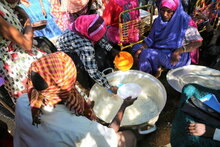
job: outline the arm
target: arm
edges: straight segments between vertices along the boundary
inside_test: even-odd
[[[116,115],[110,124],[109,127],[114,129],[116,133],[117,131],[118,133],[118,131],[120,127],[121,122],[124,114],[125,109],[129,106],[132,105],[137,98],[133,99],[130,97],[129,97],[125,99],[122,104]]]
[[[202,45],[202,41],[195,41],[197,42],[193,42],[187,45],[183,45],[183,46],[175,50],[172,54],[171,60],[171,64],[176,65],[179,61],[181,57],[181,54],[184,53],[193,51],[194,49],[198,48]]]
[[[28,15],[22,7],[18,6],[16,6],[15,9],[15,13],[17,13],[19,20],[20,21],[23,26],[29,17]]]
[[[176,49],[172,54],[171,60],[171,64],[176,65],[178,63],[182,53],[190,52],[195,49],[199,48],[202,44],[202,40],[203,40],[197,29],[197,28],[191,26],[190,25],[186,31],[185,36],[184,42],[182,47],[181,45],[181,47]],[[184,45],[185,44],[187,45]]]
[[[119,54],[120,51],[113,48],[113,46],[104,38],[103,38],[98,42],[99,46],[107,51],[112,53],[113,57],[114,57]]]
[[[200,123],[190,123],[188,127],[188,131],[190,135],[195,136],[201,136],[211,138],[215,137],[214,136],[214,134],[216,129],[204,124]]]
[[[32,48],[32,43],[33,33],[30,21],[29,19],[25,22],[24,35],[17,30],[14,26],[10,24],[1,17],[0,18],[0,33],[3,37],[16,43],[22,48],[25,50],[31,50]]]
[[[138,61],[139,56],[143,49],[149,48],[148,47],[148,45],[144,42],[143,42],[140,47],[136,52],[134,56],[135,61]]]
[[[94,80],[95,80],[95,82],[104,87],[108,89],[112,86],[108,83],[108,82],[104,75],[98,70],[98,67],[96,63],[95,55],[95,51],[93,47],[89,45],[90,46],[85,46],[84,48],[79,50],[79,52],[77,52],[78,55],[83,64],[85,69],[88,73],[90,77]]]
[[[174,51],[175,52],[180,54],[193,51],[194,49],[198,48],[202,45],[202,41],[194,41],[196,42],[192,42],[186,45],[183,45],[183,46],[179,48]]]

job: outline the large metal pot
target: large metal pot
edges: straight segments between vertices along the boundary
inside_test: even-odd
[[[120,126],[128,126],[139,125],[143,124],[147,122],[149,124],[154,125],[158,118],[160,113],[164,107],[166,102],[167,96],[166,91],[164,87],[159,80],[154,77],[150,74],[135,70],[130,70],[126,71],[118,71],[112,72],[106,75],[107,78],[111,85],[117,86],[121,83],[137,83],[142,87],[142,91],[140,95],[133,105],[129,106],[126,110],[124,114],[123,119]],[[95,83],[90,91],[90,99],[95,101],[94,111],[98,117],[107,122],[110,123],[116,114],[119,109],[121,105],[123,100],[118,96],[114,94],[110,93],[104,88]]]

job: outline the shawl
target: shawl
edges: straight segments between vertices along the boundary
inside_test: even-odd
[[[149,35],[144,39],[147,45],[152,48],[165,49],[172,50],[172,51],[182,46],[183,38],[184,40],[186,30],[188,27],[191,17],[184,11],[181,3],[179,2],[175,2],[171,0],[169,1],[178,4],[178,6],[172,17],[168,22],[164,22],[162,19],[161,15],[160,13],[157,19],[156,17],[155,23],[154,21],[153,27]],[[163,1],[160,3],[163,4]],[[161,8],[163,5],[160,6],[160,7]],[[175,4],[171,5],[174,6],[174,5]],[[176,0],[178,1],[180,0]]]

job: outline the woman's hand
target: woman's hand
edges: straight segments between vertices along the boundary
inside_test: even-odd
[[[91,120],[97,121],[98,118],[97,117],[93,110],[93,108],[95,104],[95,102],[90,100],[89,99],[86,103],[85,113],[84,111],[85,116]]]
[[[125,99],[124,100],[122,104],[123,106],[127,107],[133,104],[136,99],[137,101],[137,98],[133,98],[129,97]]]
[[[188,128],[188,133],[193,136],[198,136],[209,137],[213,137],[215,130],[215,128],[213,128],[201,123],[191,123],[189,124],[187,130]]]
[[[139,56],[143,49],[142,48],[138,50],[137,51],[134,56],[134,59],[137,64],[139,57]]]
[[[204,135],[206,131],[206,127],[205,124],[199,123],[190,123],[188,126],[188,131],[190,135],[195,136],[200,136]]]
[[[146,43],[139,43],[141,44],[137,44],[133,46],[134,49],[137,50],[135,53],[134,57],[135,63],[138,63],[139,56],[142,51],[143,50],[149,47],[147,45]],[[137,49],[135,49],[135,48],[136,48]]]
[[[109,127],[113,128],[115,131],[115,132],[119,132],[118,131],[120,127],[121,122],[124,114],[125,109],[129,106],[132,105],[137,98],[133,99],[130,97],[129,97],[125,99],[124,100],[116,115],[112,121],[109,125]]]
[[[181,57],[181,53],[182,53],[180,50],[180,48],[176,50],[172,53],[171,59],[171,63],[172,65],[176,65],[179,61]]]
[[[117,94],[118,88],[117,86],[111,86],[110,89],[112,92],[112,93]]]
[[[36,22],[35,22],[31,24],[32,28],[35,30],[40,30],[45,28],[47,24],[47,20],[41,20]]]
[[[32,27],[31,24],[31,22],[29,18],[25,21],[24,26],[24,28],[28,27]]]

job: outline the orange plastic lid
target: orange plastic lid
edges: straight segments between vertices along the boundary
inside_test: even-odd
[[[132,55],[128,52],[124,51],[121,51],[119,54],[119,56],[116,56],[114,60],[114,64],[117,69],[124,71],[129,70],[133,65],[133,61],[134,63]]]

